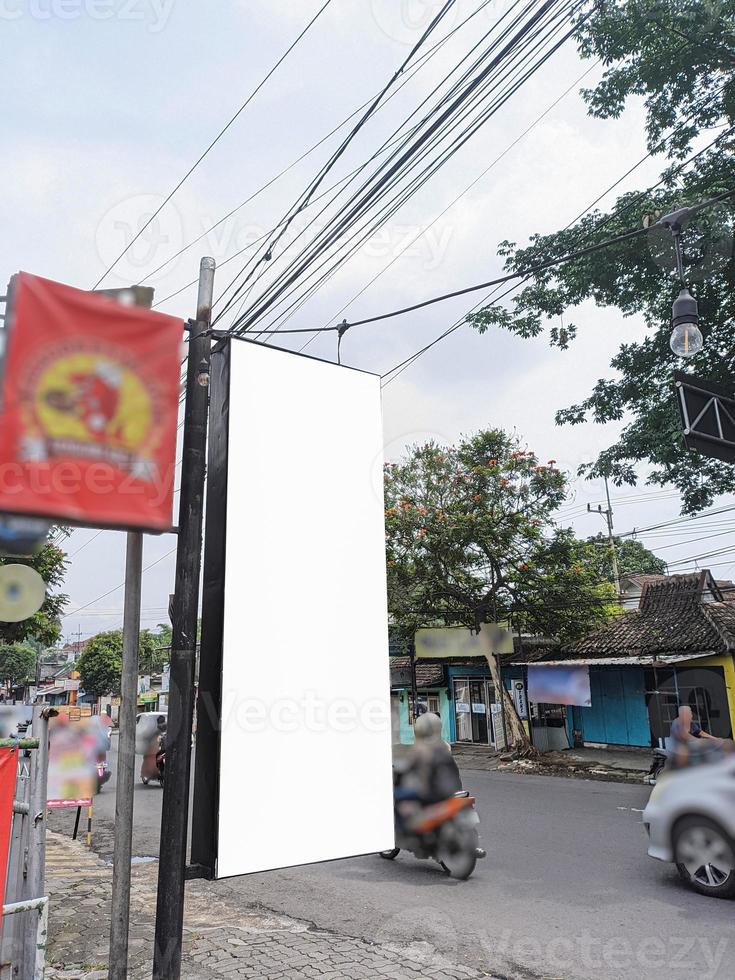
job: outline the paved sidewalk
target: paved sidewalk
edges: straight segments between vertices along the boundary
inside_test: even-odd
[[[244,977],[262,980],[317,980],[356,980],[378,978],[382,980],[470,980],[491,975],[448,962],[432,949],[398,948],[318,931],[308,923],[247,907],[238,907],[215,882],[196,881],[188,883],[185,921],[183,976],[195,980],[214,980]],[[112,868],[79,842],[59,834],[47,833],[47,889],[50,896],[50,920],[47,980],[102,980],[106,979]],[[151,972],[157,862],[133,866],[130,939],[130,980],[150,978]]]

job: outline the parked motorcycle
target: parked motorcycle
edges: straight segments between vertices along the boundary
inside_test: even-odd
[[[667,763],[670,757],[670,752],[665,749],[656,747],[653,750],[652,762],[648,773],[643,781],[650,785],[656,785],[657,780]]]
[[[414,808],[414,812],[403,813],[396,825],[396,847],[379,853],[382,858],[392,861],[402,850],[408,850],[420,859],[434,858],[448,875],[461,880],[469,878],[475,868],[477,859],[486,857],[486,851],[479,846],[479,817],[475,808],[475,799],[466,791],[462,790],[447,799],[431,805]]]

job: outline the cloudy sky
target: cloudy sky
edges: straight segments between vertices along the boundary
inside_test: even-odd
[[[229,0],[211,5],[191,0],[0,0],[4,56],[3,117],[3,233],[0,237],[0,280],[21,269],[90,289],[322,5],[322,0]],[[337,316],[356,320],[489,279],[503,271],[497,243],[555,230],[581,212],[646,153],[641,106],[632,102],[620,120],[604,122],[588,118],[578,88],[599,78],[600,68],[580,60],[571,44],[562,48],[413,199],[291,318],[290,327],[320,326]],[[188,318],[194,314],[194,286],[165,299],[196,278],[200,255],[213,255],[219,264],[215,294],[223,291],[248,256],[227,260],[275,225],[348,131],[345,127],[298,163],[291,165],[388,82],[441,4],[433,0],[335,0],[107,279],[107,286],[149,281],[163,310]],[[464,326],[430,351],[384,390],[386,456],[395,459],[407,445],[431,437],[444,441],[489,425],[512,429],[544,459],[552,457],[571,473],[615,438],[616,426],[555,427],[554,411],[583,397],[623,341],[642,336],[643,322],[588,305],[575,315],[580,337],[569,352],[551,351],[543,337],[530,342],[496,332],[481,336]],[[65,589],[72,597],[63,632],[70,639],[120,625],[124,568],[124,534],[77,530],[66,544],[72,560]],[[361,132],[329,180],[341,178],[366,160],[508,8],[510,0],[494,0],[441,47]],[[343,361],[381,374],[450,326],[472,306],[481,293],[351,332],[343,339]],[[643,485],[614,491],[616,530],[629,531],[678,516],[677,494]],[[173,578],[173,536],[146,538],[142,625],[163,622]],[[671,563],[711,550],[704,536],[728,528],[726,516],[640,537]],[[601,517],[585,515],[586,502],[602,502],[601,486],[574,479],[564,517],[583,535],[603,529]],[[614,192],[647,187],[658,178],[662,162],[648,160]],[[481,0],[461,0],[435,37],[439,39],[480,6]],[[183,254],[160,266],[288,167],[287,172]],[[711,549],[733,545],[733,554],[715,558],[718,578],[735,571],[735,542],[728,534],[715,538]],[[326,333],[311,342],[309,353],[334,359],[335,335]]]

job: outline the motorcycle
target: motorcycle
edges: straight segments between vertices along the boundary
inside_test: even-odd
[[[157,780],[162,787],[164,782],[166,752],[158,746],[151,748],[144,756],[142,761],[140,774],[142,783],[147,786],[153,780]]]
[[[462,880],[468,879],[474,871],[477,860],[486,856],[486,851],[479,846],[479,816],[475,808],[475,800],[468,792],[462,789],[449,798],[427,806],[411,805],[406,801],[396,803],[405,810],[396,816],[396,847],[379,853],[382,859],[394,860],[402,849],[410,851],[419,859],[435,859],[447,875]]]
[[[657,780],[670,758],[670,754],[668,750],[657,747],[653,749],[653,755],[651,765],[648,773],[644,778],[644,782],[650,785],[656,785]]]

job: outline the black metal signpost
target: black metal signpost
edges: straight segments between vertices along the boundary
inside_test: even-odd
[[[171,603],[172,632],[166,766],[161,827],[153,975],[154,980],[179,980],[181,967],[189,799],[198,602],[200,577],[209,383],[210,327],[215,264],[214,259],[206,257],[201,260],[196,322],[192,325],[188,350],[175,594]]]

